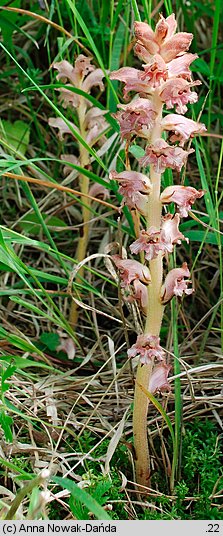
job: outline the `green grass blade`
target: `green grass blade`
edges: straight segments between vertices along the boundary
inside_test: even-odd
[[[111,518],[108,514],[93,497],[83,489],[79,488],[75,482],[67,478],[53,477],[53,483],[60,485],[63,489],[67,489],[70,492],[72,497],[78,501],[84,504],[89,510],[89,512],[92,512],[95,517],[100,520],[111,520]]]

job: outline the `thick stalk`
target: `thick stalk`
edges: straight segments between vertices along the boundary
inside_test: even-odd
[[[86,256],[86,252],[87,248],[89,235],[90,205],[90,199],[83,196],[81,196],[82,206],[82,217],[83,227],[81,227],[81,236],[79,237],[78,244],[75,257],[77,264],[83,261]],[[79,306],[72,300],[70,311],[69,319],[70,325],[74,328],[77,324],[79,312]],[[79,126],[81,134],[84,139],[86,138],[86,133],[84,127],[84,123],[86,107],[82,103],[77,110],[79,119]],[[84,169],[89,163],[89,154],[87,150],[79,143],[80,164]],[[84,194],[88,194],[89,190],[89,178],[84,175],[80,175],[79,181],[81,193]],[[84,267],[81,267],[76,278],[77,282],[81,283],[81,278],[84,274]]]
[[[149,400],[143,392],[140,386],[141,384],[146,390],[148,388],[153,366],[153,362],[149,365],[138,365],[136,380],[134,403],[133,425],[134,443],[136,458],[136,477],[137,483],[146,486],[150,486],[150,460],[147,433],[147,417]],[[148,306],[145,327],[145,332],[159,337],[164,307],[160,304],[160,291],[162,283],[163,267],[162,256],[161,252],[156,259],[151,260],[149,264],[151,276],[151,283],[148,287]],[[151,165],[150,174],[150,178],[152,185],[152,191],[149,196],[149,203],[147,223],[147,230],[152,226],[158,229],[161,227],[161,216],[162,206],[160,200],[160,195],[161,175],[155,172]],[[150,141],[152,145],[161,135],[162,104],[158,97],[154,96],[154,100],[157,112],[158,113]]]

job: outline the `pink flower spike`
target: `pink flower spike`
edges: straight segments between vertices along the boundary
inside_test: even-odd
[[[166,363],[162,362],[155,366],[153,370],[151,375],[148,389],[150,393],[154,394],[158,391],[162,392],[164,391],[168,391],[168,393],[171,389],[170,385],[168,382],[168,374],[171,368],[171,367],[166,364]]]
[[[149,268],[137,261],[129,259],[123,259],[118,255],[112,255],[111,257],[115,265],[120,273],[120,277],[122,280],[123,286],[128,285],[135,280],[139,280],[146,284],[150,283],[151,279]]]
[[[180,77],[188,80],[191,81],[191,72],[189,68],[190,64],[198,58],[197,54],[186,53],[169,62],[167,65],[168,71],[168,78],[181,76]]]
[[[147,99],[141,98],[137,98],[129,104],[125,105],[121,105],[117,106],[122,110],[115,115],[120,124],[122,138],[131,139],[132,135],[138,135],[142,137],[148,138],[150,131],[153,126],[156,115],[156,111],[152,103]]]
[[[135,344],[127,351],[128,357],[133,358],[139,356],[142,364],[150,364],[155,357],[158,361],[162,361],[165,355],[165,353],[160,345],[159,346],[160,341],[159,337],[148,334],[143,334],[138,336]]]
[[[146,147],[146,155],[139,159],[140,165],[145,166],[152,164],[156,173],[163,173],[166,168],[176,169],[179,173],[182,167],[182,166],[186,164],[187,158],[190,153],[195,151],[192,149],[186,151],[181,148],[177,146],[170,146],[165,140],[161,139],[157,139],[154,145],[150,145]]]
[[[179,231],[180,217],[178,213],[177,213],[173,215],[171,214],[167,214],[167,215],[163,217],[161,229],[161,237],[163,241],[164,242],[174,244],[181,244],[181,241],[184,240],[189,243],[189,239],[185,238],[183,234]]]
[[[74,86],[77,82],[77,76],[75,68],[66,60],[62,60],[61,62],[56,62],[53,66],[58,72],[58,73],[56,77],[59,82],[60,80],[64,83],[65,83],[69,80]]]
[[[148,291],[147,286],[137,279],[136,278],[133,282],[134,292],[133,298],[138,302],[141,309],[142,309],[144,313],[146,313],[148,305]]]
[[[181,268],[172,269],[167,275],[164,284],[161,289],[161,303],[164,305],[170,301],[174,295],[182,297],[184,292],[187,295],[193,294],[194,290],[193,288],[188,288],[188,284],[192,282],[188,279],[184,279],[190,277],[190,273],[186,261]]]
[[[160,197],[162,203],[167,204],[172,202],[176,203],[179,210],[180,217],[188,217],[188,211],[191,210],[191,206],[195,201],[203,196],[205,192],[204,190],[197,190],[193,187],[178,185],[174,186],[170,186],[165,189],[162,193]]]
[[[167,252],[170,253],[173,251],[173,246],[169,238],[167,239],[166,235],[162,235],[161,232],[153,227],[151,227],[148,231],[142,230],[138,239],[133,242],[130,246],[130,250],[132,254],[137,254],[141,251],[145,251],[145,259],[149,261],[157,257],[160,251],[161,251],[163,255]]]
[[[60,338],[60,343],[56,348],[56,350],[57,352],[62,351],[66,353],[68,357],[68,359],[73,360],[75,356],[76,351],[76,347],[74,342],[72,338],[68,337],[67,334],[59,330],[58,329],[58,333]]]
[[[179,140],[179,146],[183,146],[186,141],[190,138],[194,137],[195,134],[200,134],[206,131],[206,128],[204,124],[196,122],[192,120],[176,114],[168,114],[161,122],[163,130],[171,131],[175,133],[170,137],[170,141],[174,142]]]
[[[187,110],[186,104],[190,103],[194,103],[198,101],[198,96],[196,92],[191,92],[190,88],[201,84],[200,80],[190,83],[186,80],[181,78],[173,78],[164,83],[161,90],[160,95],[162,102],[165,102],[167,110],[176,106],[176,112],[180,114],[185,114]]]

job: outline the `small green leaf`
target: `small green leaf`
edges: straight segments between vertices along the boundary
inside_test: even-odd
[[[1,412],[0,410],[0,424],[4,433],[6,441],[12,442],[13,438],[11,427],[13,424],[13,419],[9,416],[5,412],[3,409]]]
[[[137,145],[132,145],[129,149],[130,154],[131,154],[136,158],[138,159],[144,156],[145,155],[145,151],[144,150],[141,146]]]
[[[8,145],[24,156],[26,152],[29,142],[30,131],[28,125],[24,121],[18,120],[13,123],[8,122],[10,121],[2,120],[0,124],[0,135]]]
[[[19,225],[21,229],[30,234],[30,233],[34,235],[38,235],[42,227],[41,223],[37,214],[33,213],[32,213],[28,215],[26,215],[20,219]],[[42,213],[43,220],[46,221],[48,228],[53,228],[54,232],[56,227],[66,227],[66,225],[63,220],[60,219],[55,216],[50,216],[46,213]]]
[[[68,490],[70,492],[73,499],[79,501],[85,505],[88,509],[88,511],[92,512],[97,519],[102,520],[111,520],[111,517],[107,513],[93,497],[84,490],[78,487],[75,482],[67,478],[55,477],[51,480],[63,488]]]
[[[50,351],[55,351],[57,347],[60,343],[60,339],[58,334],[56,333],[51,333],[45,332],[41,334],[40,339],[43,344],[45,344]]]

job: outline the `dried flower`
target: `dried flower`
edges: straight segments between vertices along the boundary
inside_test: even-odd
[[[178,185],[174,186],[170,186],[165,189],[162,193],[160,197],[162,203],[167,204],[172,202],[176,203],[179,213],[181,217],[188,217],[188,211],[191,210],[191,205],[195,202],[197,198],[201,198],[205,192],[204,190],[197,190],[193,187]]]
[[[170,301],[174,295],[182,297],[183,293],[189,295],[194,292],[194,288],[188,288],[188,284],[192,282],[188,278],[190,277],[190,273],[186,261],[181,268],[172,269],[167,275],[164,283],[161,289],[161,303],[164,305]]]
[[[91,63],[92,59],[81,54],[76,59],[74,67],[67,61],[56,62],[53,66],[58,72],[56,79],[65,83],[68,81],[76,88],[81,89],[88,94],[93,86],[99,86],[100,90],[104,90],[104,85],[102,81],[104,74],[101,69],[96,69]],[[71,105],[75,108],[79,106],[80,102],[84,100],[86,106],[92,106],[89,100],[84,98],[65,88],[59,88],[58,90],[61,94],[61,98],[64,107]]]
[[[104,143],[107,138],[101,134],[108,128],[108,123],[103,116],[108,112],[97,107],[92,107],[92,103],[87,98],[77,94],[66,87],[57,89],[60,93],[60,101],[65,109],[69,106],[76,108],[82,106],[81,119],[79,118],[86,133],[85,141],[91,146],[98,142]],[[76,88],[80,89],[86,93],[90,93],[93,86],[99,86],[100,90],[104,90],[104,85],[102,81],[104,74],[101,69],[96,69],[91,63],[91,58],[85,56],[81,54],[76,59],[74,67],[65,60],[58,62],[53,65],[58,72],[56,79],[65,83],[68,81]],[[64,121],[60,118],[49,118],[48,123],[53,127],[59,129],[59,139],[63,139],[63,134],[70,134],[74,135]],[[79,129],[70,122],[75,131],[79,132]]]
[[[166,353],[161,349],[163,348],[159,345],[160,341],[160,338],[156,336],[149,334],[143,334],[138,336],[135,345],[134,343],[127,353],[130,358],[134,357],[139,356],[142,364],[150,364],[155,357],[158,361],[162,361]]]
[[[80,166],[80,162],[78,158],[74,155],[66,154],[62,154],[60,158],[61,158],[62,161],[68,162],[74,165],[79,166]],[[70,166],[66,164],[65,165],[63,169],[63,172],[65,176],[69,175],[71,172],[76,171]]]
[[[75,356],[76,351],[76,347],[74,342],[72,338],[67,336],[67,334],[59,330],[58,329],[58,333],[60,338],[60,343],[57,347],[56,350],[57,352],[62,351],[67,354],[68,358],[68,359],[73,360]]]

